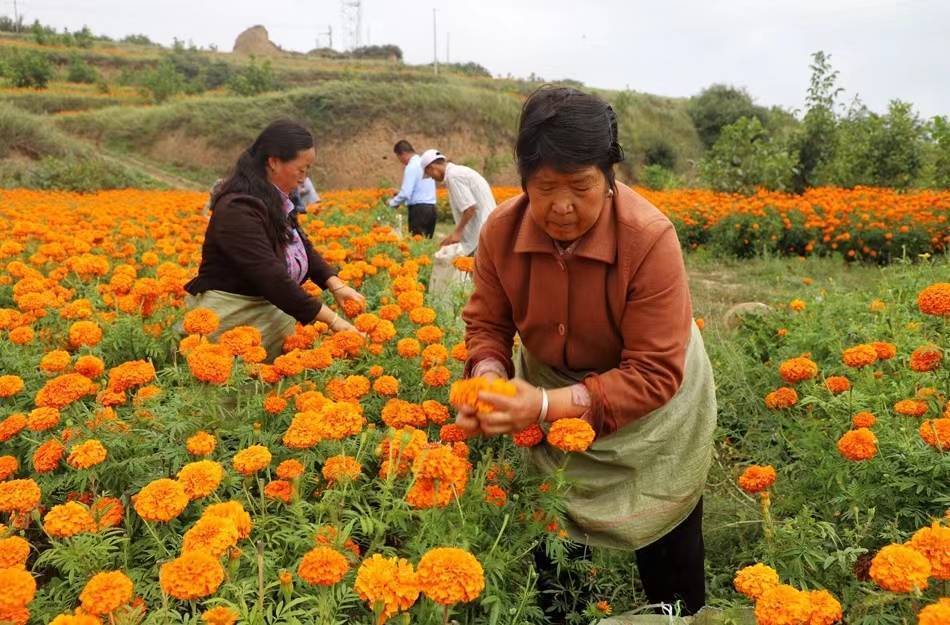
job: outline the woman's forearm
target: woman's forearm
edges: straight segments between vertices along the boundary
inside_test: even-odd
[[[332,292],[347,285],[341,278],[336,275],[331,275],[326,281],[326,289]]]
[[[572,387],[564,387],[548,391],[549,403],[548,415],[546,421],[551,422],[566,418],[579,418],[588,410],[587,406],[582,405],[575,401],[575,399]]]

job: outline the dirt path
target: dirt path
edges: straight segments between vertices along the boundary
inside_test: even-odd
[[[206,190],[202,185],[160,168],[137,157],[123,153],[119,153],[100,147],[98,151],[101,157],[110,162],[136,170],[174,189],[197,190]]]

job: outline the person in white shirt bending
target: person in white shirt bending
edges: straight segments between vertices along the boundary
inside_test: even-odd
[[[479,173],[468,167],[449,162],[442,153],[434,149],[429,149],[422,154],[420,161],[424,176],[446,184],[449,194],[449,200],[456,225],[456,229],[439,243],[442,247],[457,243],[461,244],[461,254],[472,255],[477,247],[480,230],[496,206],[496,202],[489,184]]]
[[[408,141],[403,139],[396,143],[393,152],[404,166],[403,181],[398,194],[389,200],[388,205],[392,208],[397,208],[402,204],[408,204],[408,219],[410,234],[432,238],[437,221],[436,194],[435,184],[433,180],[424,178],[420,162],[420,156],[416,154],[412,146]]]

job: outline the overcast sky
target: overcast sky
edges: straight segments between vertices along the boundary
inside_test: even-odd
[[[429,63],[433,56],[433,7],[438,8],[438,59],[445,61],[447,34],[451,61],[476,61],[496,75],[528,76],[532,72],[547,79],[574,78],[590,86],[634,90],[670,96],[688,96],[717,81],[746,87],[759,104],[801,109],[808,81],[810,53],[820,49],[830,52],[847,102],[856,94],[874,110],[883,111],[891,98],[911,101],[923,116],[950,114],[950,0],[535,0],[362,0],[362,43],[400,45],[408,63]],[[167,45],[174,37],[229,52],[239,31],[260,23],[269,30],[272,41],[288,50],[306,51],[328,42],[325,33],[332,26],[334,47],[340,49],[348,43],[340,0],[234,0],[215,2],[196,0],[17,0],[21,13],[57,27],[76,29],[87,23],[95,32],[117,37],[139,32]],[[13,0],[0,0],[2,13],[13,13]]]

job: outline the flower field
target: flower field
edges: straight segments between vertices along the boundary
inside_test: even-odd
[[[0,199],[0,622],[70,625],[161,623],[491,623],[541,623],[531,551],[542,548],[575,579],[555,600],[575,608],[577,624],[643,607],[631,555],[595,550],[589,558],[566,559],[560,500],[569,485],[559,473],[544,479],[528,472],[520,447],[542,442],[539,430],[504,439],[468,439],[452,424],[452,405],[470,401],[484,380],[457,384],[466,355],[458,313],[465,293],[446,303],[425,298],[434,243],[400,238],[392,211],[381,207],[385,189],[325,193],[322,212],[302,219],[315,245],[367,299],[367,310],[345,310],[361,333],[328,334],[322,323],[296,329],[279,358],[267,365],[255,330],[237,327],[210,341],[218,322],[210,311],[184,312],[182,285],[195,273],[205,224],[203,193],[125,191],[83,195],[13,190]],[[950,272],[945,256],[950,193],[894,194],[885,190],[816,189],[802,196],[759,195],[748,198],[694,191],[643,192],[675,221],[685,245],[745,257],[761,254],[820,255],[893,263],[859,291],[804,279],[798,296],[728,332],[707,328],[706,342],[716,371],[720,409],[716,459],[705,500],[709,601],[725,622],[791,625],[950,623]],[[552,427],[547,444],[580,451],[590,442],[576,422]]]

